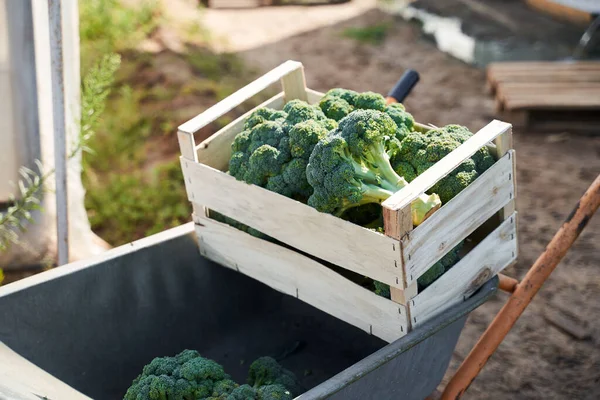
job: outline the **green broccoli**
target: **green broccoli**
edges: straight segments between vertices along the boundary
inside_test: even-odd
[[[328,130],[335,128],[337,124],[329,119],[325,115],[319,107],[314,105],[311,105],[304,101],[295,99],[286,103],[282,111],[288,114],[285,120],[285,124],[290,128],[301,122],[312,120],[320,123]]]
[[[402,174],[409,182],[432,166],[458,147],[473,135],[467,128],[457,125],[447,125],[447,126],[430,130],[424,133],[412,131],[405,135],[401,142],[398,150],[391,154],[392,164],[398,174]],[[448,202],[494,163],[494,159],[485,146],[473,156],[465,161],[451,173],[441,180],[430,189],[430,193],[437,193],[443,203]]]
[[[273,384],[271,385],[267,385],[259,387],[257,391],[258,397],[259,400],[292,400],[293,398],[290,391],[283,386],[279,384]]]
[[[311,155],[306,171],[308,183],[315,189],[308,201],[309,205],[320,211],[340,216],[348,209],[370,203],[380,203],[408,184],[406,180],[395,172],[391,165],[386,147],[388,141],[397,141],[395,134],[397,127],[389,115],[375,110],[355,110],[340,121],[337,129],[331,132],[316,145]],[[441,205],[437,194],[423,195],[414,200],[411,207],[414,225],[418,225]]]
[[[247,384],[244,384],[234,389],[228,396],[225,400],[258,400],[258,394],[255,388]]]
[[[251,129],[255,126],[260,124],[266,121],[276,121],[283,122],[287,116],[285,112],[264,107],[262,107],[257,109],[245,120],[244,125],[244,129],[247,130]]]
[[[328,91],[320,100],[318,105],[326,116],[338,122],[356,109],[372,109],[385,112],[393,119],[398,128],[395,136],[401,141],[414,127],[415,123],[413,116],[407,112],[404,105],[400,103],[392,103],[386,106],[386,100],[382,95],[372,92],[358,93],[354,91],[340,88],[336,88]]]
[[[341,97],[337,97],[330,95],[326,95],[320,100],[318,104],[321,109],[327,117],[332,119],[336,121],[340,120],[354,110],[354,107],[348,102]]]
[[[296,395],[300,394],[299,384],[294,374],[290,371],[282,367],[276,360],[271,357],[265,356],[257,359],[250,365],[248,375],[248,384],[256,388],[258,388],[269,385],[280,385],[286,388],[291,394]]]
[[[305,171],[307,162],[313,147],[331,129],[337,127],[337,122],[327,118],[319,108],[300,100],[292,100],[285,105],[282,111],[273,110],[268,108],[259,108],[245,120],[245,129],[235,136],[231,146],[232,152],[229,163],[229,174],[239,180],[262,187],[285,196],[305,202],[312,193],[312,187],[308,184]]]
[[[407,112],[403,104],[399,103],[391,103],[385,107],[385,112],[393,119],[396,124],[398,128],[396,134],[396,138],[400,140],[404,139],[407,134],[414,129],[415,123],[414,118],[411,114]]]
[[[369,91],[358,94],[356,98],[354,105],[356,109],[365,109],[381,111],[385,111],[386,107],[386,101],[384,97],[380,94]]]
[[[174,399],[191,400],[207,398],[213,394],[215,387],[221,391],[223,387],[222,381],[229,381],[230,377],[224,371],[221,365],[209,359],[201,357],[198,352],[191,350],[185,350],[174,357],[162,357],[153,359],[149,364],[144,367],[141,374],[133,380],[132,384],[124,396],[124,400],[169,400]],[[226,382],[225,386],[230,385]]]

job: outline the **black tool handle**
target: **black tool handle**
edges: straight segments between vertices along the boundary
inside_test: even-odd
[[[417,71],[411,69],[407,69],[402,76],[388,94],[388,97],[392,97],[398,102],[402,103],[412,90],[419,80],[419,75]]]

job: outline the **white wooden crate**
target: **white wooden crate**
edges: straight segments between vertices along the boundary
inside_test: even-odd
[[[458,148],[383,203],[385,234],[375,232],[328,214],[319,212],[307,205],[257,186],[242,182],[227,174],[231,145],[251,110],[196,146],[194,134],[213,121],[272,85],[281,82],[282,91],[259,106],[280,109],[291,99],[301,99],[315,104],[323,94],[306,87],[303,66],[299,62],[287,61],[179,127],[178,136],[182,154],[181,161],[188,197],[192,204],[200,251],[207,258],[252,277],[282,292],[300,299],[328,313],[387,341],[393,341],[467,297],[493,276],[514,262],[517,256],[517,214],[515,210],[515,153],[512,147],[511,125],[495,119]],[[419,226],[413,228],[410,210],[410,203],[484,146],[489,147],[496,158],[496,163],[453,199],[445,204]],[[467,237],[476,239],[468,254],[420,294],[417,290],[417,279],[457,244]],[[383,298],[341,276],[315,259],[319,259],[390,285],[392,300]],[[209,209],[245,224],[289,246],[285,247],[250,235],[208,217]],[[493,229],[479,229],[485,222]],[[430,129],[419,123],[420,129]]]

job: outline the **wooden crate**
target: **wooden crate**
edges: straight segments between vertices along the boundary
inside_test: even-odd
[[[250,276],[282,292],[300,299],[328,313],[387,341],[393,341],[471,294],[491,277],[512,263],[517,258],[517,240],[515,202],[515,157],[511,139],[511,125],[494,120],[454,151],[384,202],[385,235],[375,232],[328,214],[321,213],[307,205],[257,186],[246,184],[227,174],[231,144],[250,112],[232,122],[198,145],[194,141],[194,133],[271,85],[281,82],[283,91],[259,106],[282,109],[286,101],[299,98],[314,104],[323,94],[306,87],[303,66],[299,62],[287,61],[179,127],[178,136],[182,154],[181,161],[188,197],[192,204],[200,251],[205,257]],[[439,209],[420,226],[413,228],[410,210],[410,203],[484,146],[489,146],[498,161],[461,193]],[[451,269],[420,294],[417,290],[417,279],[459,242],[468,237],[476,237],[472,249]],[[381,297],[349,280],[323,264],[320,260],[388,284],[391,288],[392,300]],[[250,235],[208,217],[208,208],[256,229],[286,245],[282,246]],[[490,230],[477,229],[491,223]]]

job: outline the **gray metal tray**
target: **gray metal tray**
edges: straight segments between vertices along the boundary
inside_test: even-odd
[[[281,357],[280,362],[297,375],[306,391],[298,399],[422,399],[433,392],[442,379],[468,314],[497,291],[497,278],[493,278],[469,299],[400,339],[389,344],[292,297],[280,293],[261,283],[234,271],[214,264],[200,256],[191,223],[112,250],[97,258],[60,267],[0,288],[0,357],[0,398],[35,399],[46,396],[50,399],[120,399],[142,367],[154,357],[172,355],[184,349],[195,349],[222,364],[237,382],[243,382],[249,362],[262,355]]]

